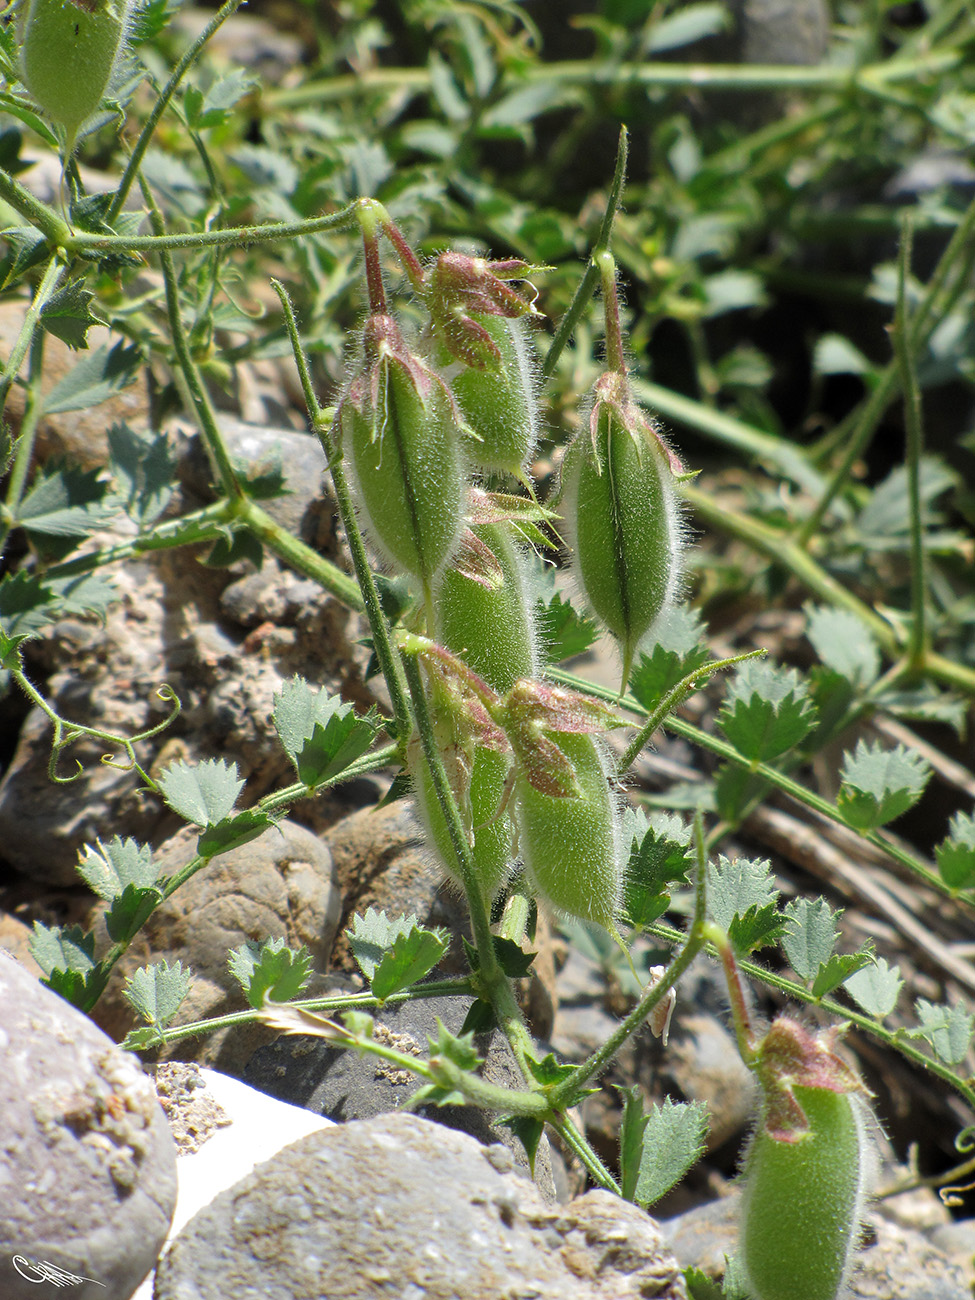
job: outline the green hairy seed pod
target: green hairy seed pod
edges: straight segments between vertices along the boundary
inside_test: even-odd
[[[340,407],[342,436],[350,450],[360,501],[370,533],[393,565],[420,580],[428,597],[433,579],[454,550],[459,537],[465,493],[465,477],[456,407],[444,383],[407,351],[391,318],[377,315],[367,324],[366,351],[374,355],[368,370],[356,380]]]
[[[443,573],[435,598],[435,635],[442,644],[458,655],[495,690],[505,695],[519,678],[529,678],[535,675],[536,661],[531,600],[526,579],[523,555],[512,537],[511,528],[502,523],[476,525],[472,530],[477,539],[488,547],[499,565],[500,577],[488,585],[469,576],[454,566]]]
[[[623,423],[617,406],[597,401],[592,441],[585,433],[568,449],[563,466],[564,512],[575,555],[576,571],[585,596],[595,614],[620,643],[623,661],[624,687],[636,647],[674,593],[679,581],[680,528],[673,473],[666,457],[654,441]]]
[[[753,1137],[746,1161],[739,1248],[739,1257],[755,1300],[836,1300],[842,1293],[859,1233],[861,1209],[868,1170],[866,1109],[857,1097],[848,1093],[796,1086],[793,1092],[808,1121],[809,1129],[792,1140],[772,1136],[763,1123]]]
[[[487,470],[502,470],[523,481],[537,440],[537,406],[534,393],[535,369],[531,345],[522,321],[489,315],[476,315],[472,318],[485,330],[501,354],[498,368],[465,367],[453,380],[451,386],[467,422],[475,435],[470,444],[470,455],[475,464]]]
[[[518,844],[528,877],[538,898],[558,912],[613,929],[621,898],[624,865],[617,808],[600,749],[590,734],[576,732],[552,734],[551,739],[574,766],[580,797],[557,797],[540,792],[519,769],[515,786],[515,817],[518,830]]]
[[[110,85],[113,71],[124,47],[129,7],[123,0],[30,0],[23,26],[20,53],[20,73],[33,99],[51,121],[63,127],[70,147],[84,121],[97,110]]]

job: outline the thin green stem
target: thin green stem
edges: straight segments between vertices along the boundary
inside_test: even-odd
[[[712,409],[703,403],[633,375],[630,380],[634,393],[665,418],[685,424],[718,443],[735,448],[752,457],[763,466],[775,466],[806,492],[818,495],[825,487],[825,480],[809,462],[803,451],[784,439],[773,436],[723,412]]]
[[[211,37],[227,18],[237,10],[245,0],[227,0],[186,50],[177,63],[168,81],[156,101],[139,135],[107,214],[105,223],[110,225],[122,210],[133,184],[137,177],[146,151],[161,117],[190,66],[196,60]]]
[[[614,219],[620,206],[625,179],[628,154],[628,133],[624,125],[619,136],[615,169],[606,207],[592,255],[571,302],[561,321],[543,362],[542,373],[544,378],[550,377],[561,354],[588,305],[600,277],[600,273],[596,260],[598,252],[609,250]]]
[[[244,526],[277,556],[297,572],[311,578],[350,609],[362,612],[364,604],[358,583],[355,578],[338,567],[280,525],[250,498],[242,498],[233,513],[235,522]]]
[[[0,168],[0,197],[23,216],[39,231],[45,236],[52,249],[59,250],[65,247],[72,237],[72,230],[68,223],[52,208],[38,199],[18,181]]]
[[[718,500],[685,483],[680,490],[698,515],[709,525],[738,538],[774,563],[786,568],[815,595],[824,601],[854,613],[869,629],[885,653],[892,658],[898,658],[904,650],[894,627],[835,579],[805,550],[797,537],[791,537],[763,522],[721,505]],[[975,696],[975,670],[934,652],[925,651],[919,668],[924,675],[971,696]]]
[[[593,254],[593,260],[597,267],[600,277],[604,311],[605,329],[606,360],[609,370],[622,375],[626,374],[626,367],[616,279],[616,262],[608,249],[602,249]]]
[[[354,1009],[365,1010],[397,1005],[413,1000],[454,996],[470,996],[472,992],[469,978],[426,982],[381,1000],[368,993],[309,998],[290,1001],[286,1005],[293,1009],[328,1013]],[[249,1009],[225,1015],[191,1022],[164,1029],[153,1044],[144,1044],[143,1050],[163,1044],[171,1044],[186,1038],[213,1033],[224,1029],[260,1022],[261,1009]],[[133,1045],[131,1050],[140,1050],[140,1045]],[[139,1028],[134,1034],[142,1033]]]
[[[799,543],[780,530],[772,527],[759,520],[723,506],[712,496],[688,484],[681,486],[681,493],[704,522],[747,543],[750,547],[791,571],[809,590],[825,601],[850,611],[863,621],[889,655],[899,650],[896,634],[892,626],[823,569]]]
[[[61,244],[69,252],[84,255],[125,252],[197,251],[209,247],[244,247],[249,245],[297,239],[328,231],[354,228],[356,204],[352,203],[338,212],[319,217],[287,222],[276,222],[244,227],[230,227],[216,230],[198,231],[177,234],[155,233],[143,236],[108,236],[79,232],[68,236]]]
[[[907,283],[912,259],[913,231],[909,216],[904,218],[898,267],[898,293],[893,336],[903,396],[906,434],[906,461],[910,510],[911,588],[912,621],[906,650],[908,662],[914,672],[922,672],[927,646],[925,597],[926,593],[925,555],[920,487],[920,465],[923,448],[923,427],[920,390],[910,340],[910,327],[907,302]]]
[[[494,951],[487,909],[467,835],[441,757],[428,707],[418,661],[415,656],[407,656],[405,663],[406,678],[411,697],[416,724],[432,784],[445,822],[461,880],[468,900],[472,930],[480,963],[479,972],[490,984],[501,974]]]
[[[919,77],[950,71],[964,61],[963,49],[926,51],[913,58],[896,58],[857,69],[827,64],[806,66],[767,64],[758,65],[604,61],[582,60],[539,64],[524,71],[523,83],[549,82],[562,85],[606,85],[620,90],[640,86],[684,89],[696,92],[723,92],[758,93],[780,90],[823,90],[844,91],[875,87],[886,82],[916,82]],[[428,69],[386,67],[346,76],[308,82],[300,86],[267,93],[262,100],[267,109],[293,108],[382,91],[406,89],[421,91],[430,88],[431,80]]]
[[[32,460],[41,407],[40,385],[43,373],[45,330],[36,329],[31,343],[24,411],[15,445],[16,450],[3,508],[0,512],[0,556],[2,556],[11,529],[15,524],[26,486],[29,469]]]
[[[598,1186],[618,1196],[622,1194],[620,1187],[573,1121],[567,1115],[557,1117],[549,1117],[548,1122],[564,1143],[577,1157]]]
[[[66,269],[64,262],[58,257],[53,257],[49,262],[39,285],[28,308],[7,362],[0,374],[0,414],[5,409],[10,390],[23,362],[31,347],[35,331],[38,327],[43,308],[57,290],[60,280]]]
[[[975,255],[975,200],[973,200],[948,243],[929,282],[908,329],[905,344],[911,355],[916,355],[925,344],[934,326],[950,309],[959,295],[967,288],[969,270]],[[884,369],[864,404],[846,443],[846,450],[825,491],[795,536],[796,542],[804,548],[815,537],[832,502],[848,481],[853,468],[872,438],[887,408],[896,396],[900,380],[900,367],[896,356]],[[952,287],[947,283],[953,273],[955,277]]]
[[[125,541],[84,553],[45,569],[45,578],[58,579],[99,569],[113,563],[158,550],[170,549],[212,541],[226,532],[226,526],[237,517],[233,505],[225,499],[221,500],[184,516],[153,525],[151,531]]]
[[[684,678],[660,699],[656,707],[649,713],[647,722],[640,729],[620,759],[617,768],[618,774],[622,776],[631,766],[661,724],[673,712],[715,672],[734,666],[748,659],[765,656],[765,650],[757,650],[728,658],[709,662]]]
[[[224,494],[233,501],[242,501],[244,496],[200,374],[191,354],[180,310],[178,282],[172,257],[169,251],[163,249],[159,254],[164,280],[167,311],[176,359],[187,389],[204,443]],[[158,235],[165,233],[163,219],[147,185],[140,177],[143,195],[149,209],[150,224]]]

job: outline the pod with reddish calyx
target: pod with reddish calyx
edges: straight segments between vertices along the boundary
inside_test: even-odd
[[[465,698],[458,682],[432,668],[428,675],[429,702],[440,756],[470,844],[476,879],[485,904],[489,906],[510,875],[513,861],[510,820],[500,813],[506,800],[510,761],[503,733],[491,726],[484,715]],[[461,884],[453,843],[418,736],[408,744],[407,759],[413,786],[416,810],[431,845],[447,873]]]
[[[515,757],[513,811],[525,873],[536,897],[557,913],[601,925],[613,933],[622,895],[626,858],[622,837],[619,802],[612,788],[606,753],[592,733],[620,724],[610,710],[597,701],[540,682],[521,681],[507,695],[501,717]]]
[[[598,924],[614,933],[622,896],[624,861],[620,832],[619,808],[611,789],[605,759],[592,735],[564,732],[551,741],[573,766],[578,794],[559,797],[544,793],[531,783],[522,769],[518,769],[514,789],[514,815],[518,833],[518,847],[533,894],[556,913]]]
[[[342,439],[350,452],[360,502],[370,534],[391,563],[419,580],[429,602],[434,578],[452,554],[460,536],[465,495],[465,465],[461,447],[461,416],[445,383],[408,349],[395,322],[388,315],[374,314],[365,326],[366,367],[353,381],[338,407],[337,420]]]
[[[854,1251],[860,1235],[862,1211],[873,1170],[870,1118],[859,1081],[835,1053],[828,1036],[816,1038],[797,1022],[784,1016],[775,1021],[757,1048],[755,1066],[763,1097],[761,1117],[745,1157],[738,1260],[754,1300],[836,1300],[844,1294]]]
[[[527,483],[527,466],[537,440],[537,411],[535,397],[535,370],[528,340],[521,323],[525,317],[541,318],[533,303],[512,289],[508,281],[523,278],[536,269],[517,259],[499,263],[451,251],[441,254],[431,269],[425,296],[443,362],[460,361],[465,368],[453,377],[452,386],[471,432],[470,456],[476,465],[489,470],[502,470]]]
[[[32,97],[47,118],[63,128],[69,153],[82,125],[97,109],[110,87],[114,71],[124,49],[131,7],[129,0],[29,0],[21,33],[19,72]]]
[[[475,524],[469,531],[467,551],[473,542],[479,548],[471,559],[481,559],[480,569],[462,563],[466,553],[463,543],[456,562],[442,574],[434,599],[436,637],[497,691],[505,695],[518,679],[533,677],[537,662],[532,605],[523,556],[512,534],[511,526],[503,522]]]
[[[623,665],[624,690],[637,645],[676,593],[680,583],[681,528],[676,490],[678,466],[655,429],[632,400],[625,375],[610,371],[598,380],[589,430],[579,436],[566,453],[562,466],[563,512],[579,585],[593,612],[619,643]]]

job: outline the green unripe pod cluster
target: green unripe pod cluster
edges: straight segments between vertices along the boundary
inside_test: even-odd
[[[70,149],[81,126],[96,110],[110,87],[112,76],[125,45],[130,5],[126,0],[30,0],[21,34],[20,73],[32,97],[46,117],[63,128]]]
[[[465,367],[452,381],[451,386],[471,431],[470,458],[482,469],[504,471],[523,481],[538,438],[537,404],[535,397],[535,367],[531,344],[522,321],[499,316],[476,315],[472,318],[481,326],[497,348],[500,360],[496,367],[487,368]]]
[[[366,323],[367,370],[356,378],[340,406],[340,429],[350,451],[362,509],[371,535],[392,564],[419,580],[428,596],[435,576],[455,549],[460,533],[466,490],[458,411],[445,383],[407,349],[392,318],[377,314]]]
[[[518,845],[529,880],[537,897],[557,913],[572,916],[613,930],[621,901],[625,865],[617,803],[610,786],[605,760],[597,742],[587,733],[567,732],[553,735],[552,740],[574,767],[578,796],[557,797],[538,790],[519,767],[515,788],[515,818],[518,831]]]
[[[568,450],[563,465],[564,512],[581,590],[593,611],[621,645],[624,687],[637,645],[675,593],[679,585],[681,530],[672,469],[656,438],[635,422],[632,412],[615,400],[602,401],[597,393],[591,438],[585,431]],[[611,373],[602,377],[610,385],[625,384],[624,377]]]
[[[763,1114],[746,1154],[738,1258],[753,1300],[835,1300],[843,1294],[860,1231],[862,1208],[873,1166],[868,1110],[841,1063],[796,1023],[782,1017],[769,1032],[780,1040],[775,1050],[781,1052],[782,1071],[768,1088],[768,1071],[763,1082],[766,1092]],[[818,1077],[823,1086],[806,1086],[793,1079]],[[814,1055],[802,1057],[812,1043]],[[787,1059],[796,1047],[799,1054]]]

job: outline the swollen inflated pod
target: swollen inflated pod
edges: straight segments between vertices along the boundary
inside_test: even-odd
[[[583,430],[565,454],[562,471],[563,510],[579,584],[594,613],[619,642],[624,666],[621,690],[625,688],[636,647],[679,588],[681,533],[676,484],[682,469],[654,425],[633,400],[624,362],[613,259],[607,251],[597,257],[603,279],[609,370],[597,381],[588,430]]]
[[[519,764],[515,787],[515,815],[520,853],[535,895],[557,913],[599,924],[613,932],[621,900],[625,862],[620,827],[620,812],[610,784],[605,755],[592,735],[581,733],[562,733],[551,739],[573,766],[578,793],[558,798],[537,788]]]
[[[130,0],[29,0],[21,30],[19,68],[20,74],[32,97],[46,117],[64,129],[69,153],[82,125],[98,108],[108,89],[124,48],[132,5]]]
[[[836,1300],[844,1294],[853,1253],[860,1234],[863,1204],[873,1168],[870,1115],[858,1080],[833,1051],[827,1036],[815,1038],[800,1023],[784,1016],[775,1021],[758,1047],[755,1067],[762,1093],[762,1110],[745,1158],[738,1259],[754,1300]]]
[[[419,358],[410,352],[393,318],[379,312],[369,317],[364,332],[366,367],[353,380],[338,408],[338,421],[345,446],[349,449],[360,501],[370,534],[392,564],[419,580],[429,603],[434,578],[456,548],[461,532],[466,473],[461,447],[459,410],[444,382]]]

